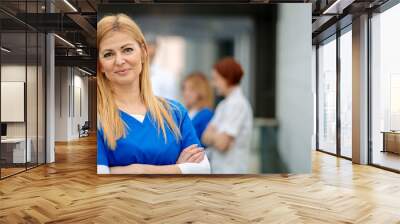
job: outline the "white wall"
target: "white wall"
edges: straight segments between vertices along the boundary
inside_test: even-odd
[[[74,139],[79,137],[78,128],[77,129],[78,124],[83,125],[85,121],[88,121],[88,78],[86,77],[80,76],[83,74],[79,72],[79,71],[75,69],[74,74],[74,82],[73,84],[74,88],[74,92],[71,94],[75,94],[71,97],[74,99],[73,105],[74,103],[74,108],[72,108],[74,112],[74,113],[70,114],[72,115],[72,119],[70,136]],[[71,104],[72,106],[72,101]]]
[[[277,116],[279,128],[278,137],[278,146],[280,154],[291,173],[305,173],[311,171],[311,154],[313,127],[313,112],[312,78],[311,61],[312,52],[311,25],[311,3],[303,4],[280,4],[277,25],[277,74]]]
[[[68,90],[70,81],[69,80],[68,71],[69,71],[67,67],[56,67],[55,70],[57,75],[55,77],[55,135],[55,141],[68,141],[68,129],[69,105],[69,94],[68,96],[69,88]]]
[[[26,69],[25,65],[2,65],[1,68],[2,69],[1,73],[1,77],[2,81],[20,81],[25,82],[25,77],[26,73],[25,69]]]
[[[25,82],[8,82],[2,81],[1,84],[1,122],[25,122],[24,114],[25,90]],[[35,106],[34,108],[36,108],[36,104]]]
[[[1,81],[4,82],[22,82],[26,83],[25,77],[26,75],[26,69],[31,70],[32,68],[31,66],[25,67],[25,65],[14,65],[11,64],[7,65],[2,65],[1,68]],[[8,122],[8,136],[19,137],[24,137],[25,135],[25,126],[24,122]],[[2,114],[7,111],[8,114],[10,109],[11,108],[1,108],[2,112]],[[24,106],[20,109],[22,109],[22,113],[24,114]],[[25,94],[24,93],[23,89],[21,94]],[[2,98],[3,98],[7,96],[2,96]]]
[[[30,75],[36,74],[36,67],[32,66],[18,65],[9,64],[7,65],[1,65],[1,81],[20,82],[28,83],[25,80],[26,76],[26,72],[28,72],[28,82],[29,85],[27,89],[27,107],[28,133],[29,138],[31,133],[36,133],[36,118],[37,120],[36,111],[37,104],[36,93],[36,80],[29,80],[31,79]],[[26,122],[7,122],[7,137],[25,137],[25,130]],[[10,110],[10,108],[1,108],[1,110]],[[24,114],[24,105],[21,110]]]
[[[55,141],[67,141],[79,138],[78,128],[78,124],[83,125],[88,119],[88,81],[87,77],[83,77],[81,72],[79,70],[69,67],[56,67],[56,80],[55,84],[56,88],[55,95],[55,122],[56,128],[55,137]],[[80,105],[81,107],[82,113],[80,113]]]
[[[44,163],[44,149],[45,151],[44,144],[44,127],[45,123],[44,118],[44,98],[43,79],[44,75],[40,66],[34,66],[28,65],[28,66],[17,64],[5,64],[1,66],[1,78],[2,82],[24,82],[26,85],[26,107],[25,104],[24,88],[17,91],[24,96],[21,96],[22,101],[20,107],[16,108],[9,107],[1,107],[2,113],[16,113],[15,109],[20,111],[18,111],[22,117],[22,122],[7,122],[7,137],[14,138],[12,137],[20,138],[24,138],[25,134],[29,140],[32,154],[32,161],[36,162],[36,158],[39,158],[39,163]],[[2,95],[2,98],[9,97],[8,95]],[[2,89],[2,94],[4,94],[4,89]],[[26,111],[26,121],[24,115]]]

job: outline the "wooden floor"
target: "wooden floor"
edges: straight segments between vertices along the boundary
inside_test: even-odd
[[[21,172],[25,171],[25,170],[34,168],[38,165],[36,164],[30,164],[25,168],[24,164],[22,168],[20,164],[19,167],[13,168],[1,168],[1,178],[4,178]]]
[[[1,168],[1,176],[2,178],[5,177],[21,172],[26,170],[26,168]]]
[[[65,144],[56,144],[56,163],[36,168],[0,181],[0,223],[178,223],[374,223],[400,223],[400,175],[369,166],[352,165],[350,161],[341,159],[318,152],[313,153],[313,173],[300,175],[232,176],[193,176],[189,177],[173,176],[97,176],[95,164],[96,158],[96,144],[94,138],[85,138],[84,140]]]

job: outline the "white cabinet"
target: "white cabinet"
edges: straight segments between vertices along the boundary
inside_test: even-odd
[[[6,139],[2,139],[1,142],[2,145],[7,145],[7,147],[12,147],[12,162],[15,163],[20,163],[31,162],[31,156],[32,158],[31,150],[32,142],[30,138],[27,139],[27,147],[25,152],[25,138],[8,138]]]

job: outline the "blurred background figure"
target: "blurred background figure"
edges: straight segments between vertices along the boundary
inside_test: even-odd
[[[230,174],[241,173],[248,173],[253,117],[253,113],[250,104],[242,92],[240,85],[241,80],[243,76],[243,68],[233,58],[229,57],[222,59],[215,64],[212,71],[213,83],[218,95],[225,97],[217,106],[215,114],[202,137],[203,142],[208,145],[211,155],[211,169],[212,173]]]
[[[177,91],[177,87],[176,82],[177,84],[176,76],[166,69],[162,67],[155,63],[154,64],[154,59],[156,55],[158,46],[157,40],[156,36],[151,34],[146,35],[148,47],[148,53],[151,65],[150,69],[151,79],[153,91],[155,95],[169,99],[178,100]]]
[[[214,95],[212,89],[208,80],[204,74],[200,72],[194,72],[185,77],[182,83],[182,92],[183,102],[189,112],[189,117],[191,118],[192,122],[197,134],[198,138],[201,139],[203,133],[211,119],[213,115],[212,106],[213,108]],[[202,141],[202,145],[205,146],[205,145]]]

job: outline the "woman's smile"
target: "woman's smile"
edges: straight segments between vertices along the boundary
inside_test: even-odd
[[[129,68],[125,68],[123,69],[119,69],[113,72],[116,73],[118,75],[126,75],[132,70]]]

